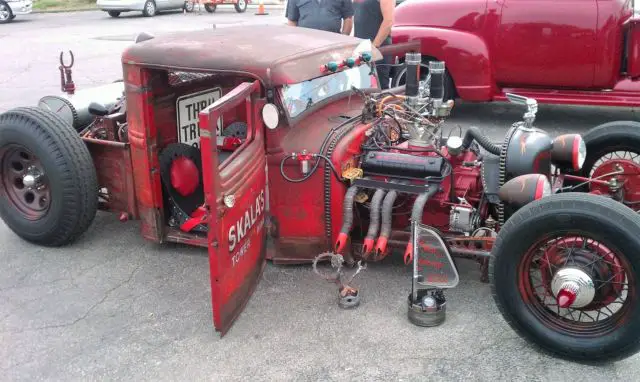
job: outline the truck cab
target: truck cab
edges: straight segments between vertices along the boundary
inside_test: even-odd
[[[515,93],[534,98],[543,103],[555,103],[612,106],[637,106],[640,102],[640,68],[638,20],[634,15],[632,0],[459,0],[448,1],[428,0],[411,0],[403,3],[396,8],[392,37],[394,43],[418,43],[426,62],[433,60],[446,60],[448,68],[448,93],[451,98],[481,102],[506,100],[505,93]],[[396,85],[403,83],[405,75],[401,71],[394,79]]]

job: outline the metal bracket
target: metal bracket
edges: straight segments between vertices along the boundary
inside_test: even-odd
[[[523,119],[528,127],[531,128],[535,119],[538,109],[538,104],[535,99],[511,93],[505,93],[506,98],[512,103],[515,104],[526,106],[527,110],[524,115]]]
[[[71,69],[74,65],[75,59],[72,51],[70,50],[69,52],[71,60],[69,65],[66,65],[64,61],[64,52],[60,51],[59,61],[60,65],[59,68],[60,72],[61,88],[62,91],[69,94],[74,94],[76,88],[74,83],[72,79],[72,73]]]

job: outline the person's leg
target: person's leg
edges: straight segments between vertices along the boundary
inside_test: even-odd
[[[382,60],[376,62],[376,66],[381,89],[384,90],[389,88],[390,76],[392,58],[389,56],[384,56]]]

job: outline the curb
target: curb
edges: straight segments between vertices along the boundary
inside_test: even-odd
[[[66,9],[40,10],[32,10],[31,14],[61,13],[87,12],[90,11],[100,11],[102,10],[96,7],[91,8]],[[285,6],[284,2],[274,2],[270,3],[264,3],[265,9],[284,9]],[[259,5],[255,4],[248,4],[246,9],[257,9]]]
[[[95,8],[80,8],[78,9],[65,9],[43,10],[32,10],[31,14],[57,13],[68,13],[79,12],[94,11],[98,11],[101,9]]]

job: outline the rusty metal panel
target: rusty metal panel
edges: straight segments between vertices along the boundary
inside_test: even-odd
[[[122,55],[123,65],[133,64],[141,66],[185,71],[216,72],[232,75],[244,76],[259,80],[266,86],[275,86],[300,82],[321,76],[320,67],[330,61],[341,61],[353,55],[355,48],[364,40],[336,33],[306,28],[297,28],[281,25],[251,26],[251,33],[247,33],[246,28],[242,26],[198,31],[180,32],[158,37],[130,46]],[[377,60],[383,58],[377,49],[372,48],[373,59]]]
[[[88,138],[84,138],[84,142],[88,147],[97,171],[98,179],[98,183],[101,189],[106,188],[108,192],[108,198],[100,204],[101,209],[115,212],[126,213],[132,218],[136,219],[138,215],[136,203],[135,191],[133,183],[133,171],[129,149],[129,145],[125,143],[99,140]]]

